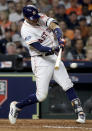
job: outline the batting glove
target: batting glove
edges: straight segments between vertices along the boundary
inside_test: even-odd
[[[56,47],[52,47],[52,52],[58,52],[60,48],[60,46],[54,46]]]
[[[55,52],[59,52],[60,48],[62,48],[60,45],[59,46],[55,46],[50,49],[48,53],[50,54],[54,54]]]
[[[63,51],[66,43],[65,39],[61,39],[61,37],[58,41],[60,48],[62,48]]]

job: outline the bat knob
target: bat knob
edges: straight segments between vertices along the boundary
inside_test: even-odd
[[[55,70],[58,70],[59,68],[60,67],[55,67]]]

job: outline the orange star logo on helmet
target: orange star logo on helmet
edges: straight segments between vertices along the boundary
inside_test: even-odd
[[[36,13],[36,11],[33,11],[33,15],[37,14]]]

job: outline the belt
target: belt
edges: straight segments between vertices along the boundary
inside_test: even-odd
[[[41,55],[43,54],[40,55],[36,55],[31,57],[39,56],[37,57],[42,56],[40,57],[45,56],[49,56],[54,54],[54,52],[50,52],[52,53],[48,53]]]
[[[52,53],[48,53],[41,55],[37,55],[40,56],[49,56],[54,54],[54,52],[50,52]]]

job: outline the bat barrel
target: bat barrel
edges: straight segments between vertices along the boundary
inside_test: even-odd
[[[58,54],[55,66],[55,69],[58,70],[59,68],[60,62],[61,60],[62,48],[61,48]]]

